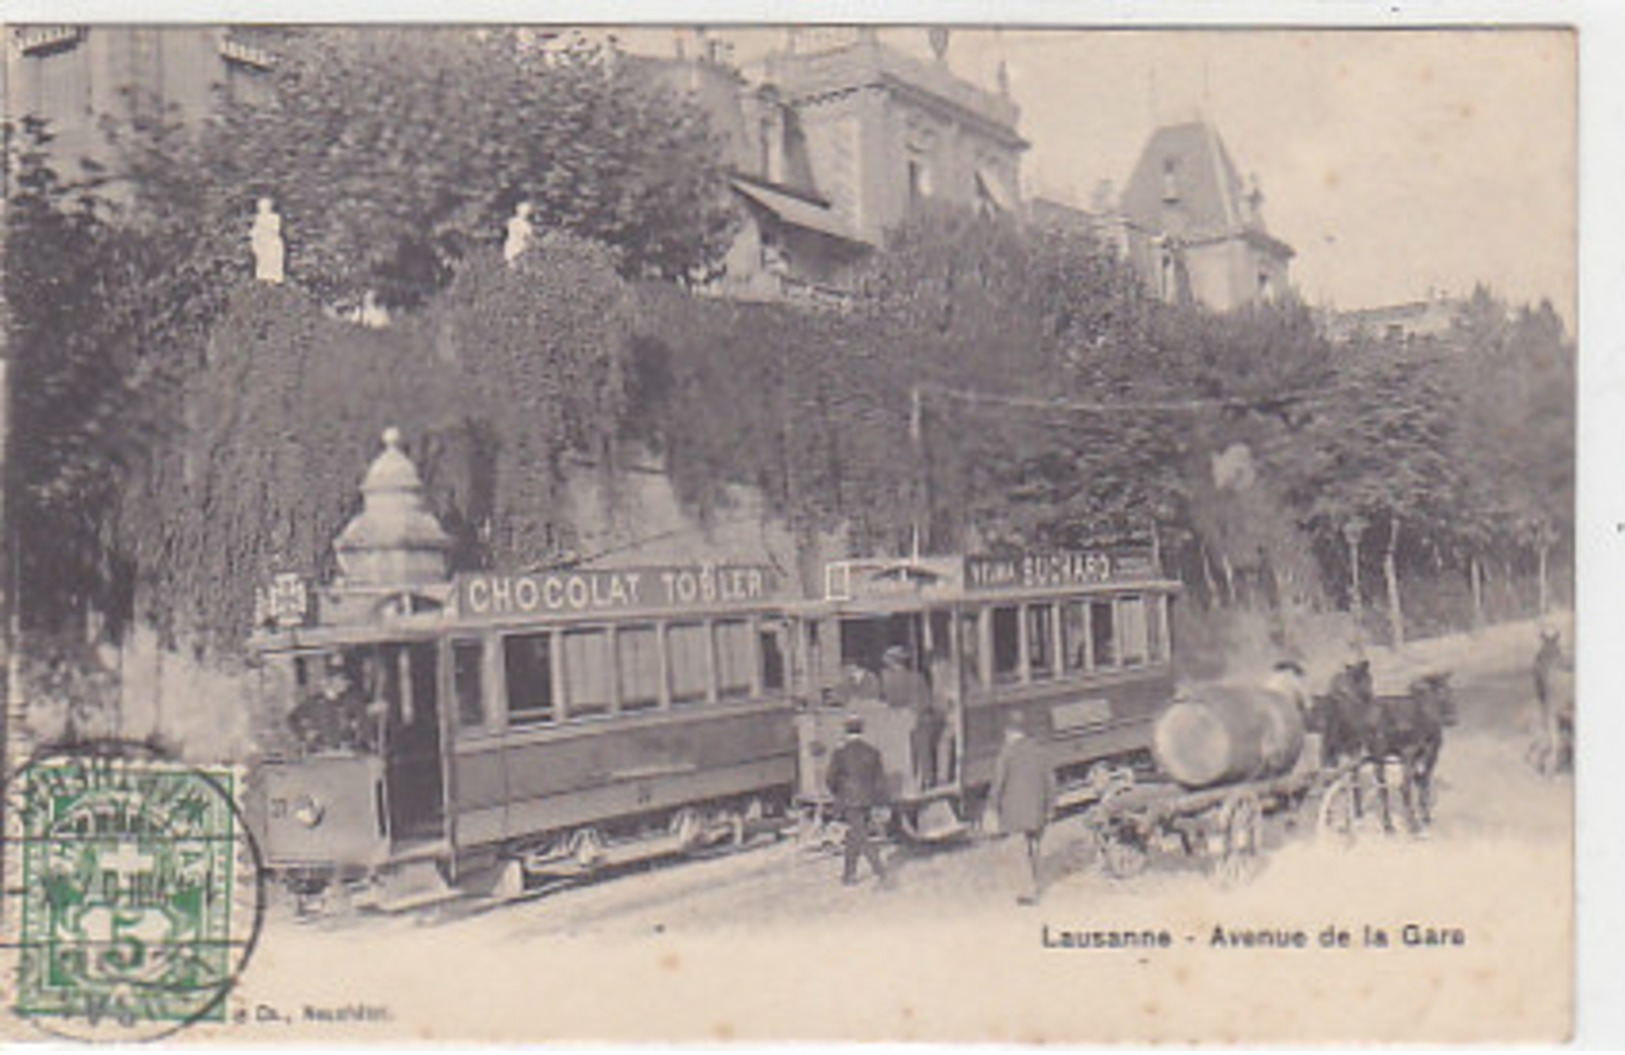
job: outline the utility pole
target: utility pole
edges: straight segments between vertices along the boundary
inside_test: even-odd
[[[923,395],[919,383],[911,387],[910,399],[909,437],[913,477],[911,489],[911,558],[917,562],[920,557],[927,492],[924,478],[925,464],[923,448]]]

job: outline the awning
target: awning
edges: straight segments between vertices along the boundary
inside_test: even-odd
[[[782,222],[834,238],[866,245],[868,241],[851,229],[843,218],[826,205],[819,205],[800,197],[735,177],[731,182],[735,190],[772,213]]]

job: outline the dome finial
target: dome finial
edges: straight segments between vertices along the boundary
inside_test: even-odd
[[[402,435],[399,429],[393,425],[385,428],[382,434],[382,441],[385,446],[390,449],[399,450],[402,445]]]

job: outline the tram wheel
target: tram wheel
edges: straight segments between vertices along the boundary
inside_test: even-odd
[[[506,858],[498,863],[496,877],[491,890],[491,898],[501,902],[516,900],[524,895],[526,887],[526,876],[523,864],[518,858]]]
[[[704,835],[704,824],[698,811],[691,807],[683,807],[672,817],[671,830],[682,852],[690,852],[699,847]]]
[[[571,841],[571,854],[580,868],[589,869],[596,867],[603,856],[603,840],[595,828],[585,828],[577,831]]]

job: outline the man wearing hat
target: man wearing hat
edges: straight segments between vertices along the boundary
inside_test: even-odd
[[[353,751],[369,751],[375,748],[377,720],[383,711],[381,701],[369,704],[351,677],[342,656],[335,654],[327,657],[323,665],[321,680],[315,691],[290,713],[288,720],[296,738],[306,753],[340,750]]]
[[[915,776],[921,789],[928,789],[936,784],[936,766],[938,747],[945,725],[942,714],[936,709],[929,684],[923,674],[910,664],[910,650],[904,645],[892,645],[883,654],[884,668],[880,677],[882,698],[892,707],[912,710],[916,717],[910,736],[910,746]]]
[[[843,885],[853,885],[856,881],[859,855],[865,857],[879,880],[884,883],[887,877],[879,850],[870,837],[871,810],[887,801],[883,762],[879,751],[863,739],[863,721],[856,715],[847,718],[845,725],[845,740],[832,754],[826,775],[826,783],[846,826],[844,852]]]
[[[1041,841],[1055,802],[1055,786],[1053,770],[1040,742],[1030,735],[1028,718],[1018,711],[1010,715],[1005,732],[1005,739],[997,759],[989,797],[990,806],[996,811],[1001,830],[1007,834],[1021,833],[1026,857],[1026,889],[1017,899],[1022,904],[1036,904],[1040,894]]]

